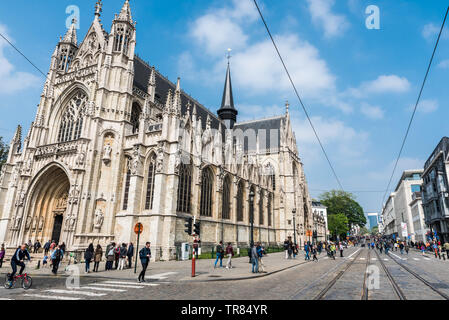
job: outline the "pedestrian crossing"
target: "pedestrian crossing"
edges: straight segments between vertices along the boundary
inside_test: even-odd
[[[127,280],[105,280],[103,281],[95,282],[83,285],[75,288],[53,289],[43,289],[40,291],[33,289],[27,291],[22,295],[28,299],[53,300],[63,300],[72,301],[88,299],[101,299],[106,297],[110,294],[124,294],[130,290],[139,290],[161,286],[170,282],[142,282],[140,283]],[[167,272],[146,277],[147,281],[151,279],[156,280],[166,279],[170,276],[176,274],[176,272]]]
[[[421,258],[423,259],[413,257],[412,260],[417,261],[421,261],[422,259],[428,261],[432,260],[432,259],[425,257]],[[406,261],[410,258],[403,258],[398,256],[396,257],[403,261]],[[357,259],[361,261],[366,261],[366,258],[362,257]],[[372,258],[369,260],[373,261],[377,261],[380,260],[376,258]],[[381,260],[385,261],[389,261],[389,259],[387,258],[381,258]],[[350,257],[349,260],[353,260],[356,258]]]

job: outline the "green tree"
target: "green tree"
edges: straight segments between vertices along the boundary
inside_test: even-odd
[[[371,229],[371,234],[373,235],[377,235],[379,233],[378,226],[376,226]]]
[[[370,231],[365,227],[361,227],[360,230],[360,235],[369,235],[370,233]]]
[[[7,145],[4,143],[3,138],[4,137],[0,137],[0,169],[6,161],[7,159],[9,149]]]
[[[366,225],[367,221],[362,208],[359,203],[355,201],[355,196],[350,193],[338,190],[331,190],[320,195],[320,202],[327,207],[328,216],[341,213],[345,215],[348,219],[348,225],[357,225],[361,227]]]
[[[328,227],[330,232],[335,235],[336,234],[340,236],[340,238],[344,238],[345,237],[347,232],[350,229],[348,225],[348,219],[344,214],[340,213],[338,214],[332,214],[328,216]]]

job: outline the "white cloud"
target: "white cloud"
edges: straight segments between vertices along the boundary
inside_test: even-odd
[[[432,99],[427,99],[425,100],[421,100],[418,106],[417,111],[424,113],[429,113],[433,112],[437,110],[439,106],[438,100]],[[415,106],[412,106],[412,111],[414,107]]]
[[[24,72],[16,71],[14,66],[5,56],[5,50],[8,45],[4,39],[0,39],[0,84],[1,82],[0,90],[0,94],[12,94],[35,86],[41,83],[41,79],[34,75],[29,73]],[[0,24],[0,31],[6,37],[12,41],[10,36],[8,36],[6,27]]]
[[[345,94],[357,98],[362,98],[369,94],[392,93],[402,93],[406,92],[410,89],[411,85],[407,78],[394,75],[381,75],[376,79],[368,82],[364,82],[357,88],[351,88],[347,90]]]
[[[427,23],[429,24],[424,25],[421,34],[426,40],[431,41],[436,41],[438,35],[442,27],[432,23]],[[446,28],[447,29],[443,30],[442,37],[444,39],[448,39],[449,37],[447,33],[449,30]]]
[[[362,113],[366,116],[371,119],[382,119],[384,116],[384,110],[381,108],[377,106],[372,106],[366,103],[362,103],[361,110]]]
[[[335,3],[335,0],[307,0],[309,11],[311,15],[313,22],[317,25],[321,25],[324,29],[324,35],[329,38],[332,37],[341,36],[345,32],[349,25],[348,21],[344,16],[335,14],[331,12],[332,7]]]
[[[445,59],[447,60],[442,60],[438,65],[439,68],[445,69],[449,69],[449,59]]]

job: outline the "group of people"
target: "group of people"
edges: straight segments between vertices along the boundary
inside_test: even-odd
[[[427,241],[425,244],[423,241],[417,242],[415,243],[411,242],[411,245],[422,252],[423,256],[426,252],[431,252],[434,254],[435,258],[439,258],[439,259],[443,258],[444,260],[449,259],[449,242],[445,242],[443,245],[439,240],[434,240],[432,241]]]
[[[340,252],[340,257],[343,257],[343,250],[349,245],[345,242],[338,242],[334,243],[329,241],[314,243],[309,241],[304,244],[305,260],[309,260],[309,262],[312,257],[312,261],[318,261],[318,257],[324,249],[328,256],[335,259],[337,248]],[[291,237],[290,237],[284,241],[285,259],[295,259],[298,254],[299,250],[299,246],[291,241]]]

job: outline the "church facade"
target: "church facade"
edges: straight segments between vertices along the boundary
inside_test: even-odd
[[[139,222],[144,225],[140,240],[152,242],[154,260],[168,260],[176,258],[176,251],[182,242],[191,242],[193,238],[185,232],[185,218],[193,217],[201,223],[201,244],[204,250],[221,240],[246,248],[252,239],[268,245],[280,244],[297,230],[312,229],[313,221],[310,196],[291,123],[287,103],[285,113],[276,117],[238,123],[238,109],[234,104],[230,67],[228,63],[221,106],[215,114],[184,92],[178,79],[174,84],[136,55],[136,25],[132,18],[130,6],[126,0],[120,13],[116,15],[109,34],[100,23],[102,2],[98,0],[93,21],[82,43],[78,43],[75,22],[56,46],[38,107],[35,120],[22,141],[22,130],[19,126],[11,142],[7,162],[2,168],[0,179],[0,242],[12,248],[28,240],[65,242],[69,251],[83,250],[91,243],[105,245],[110,242],[135,242],[134,225]],[[298,232],[297,236],[306,240],[305,236]]]

